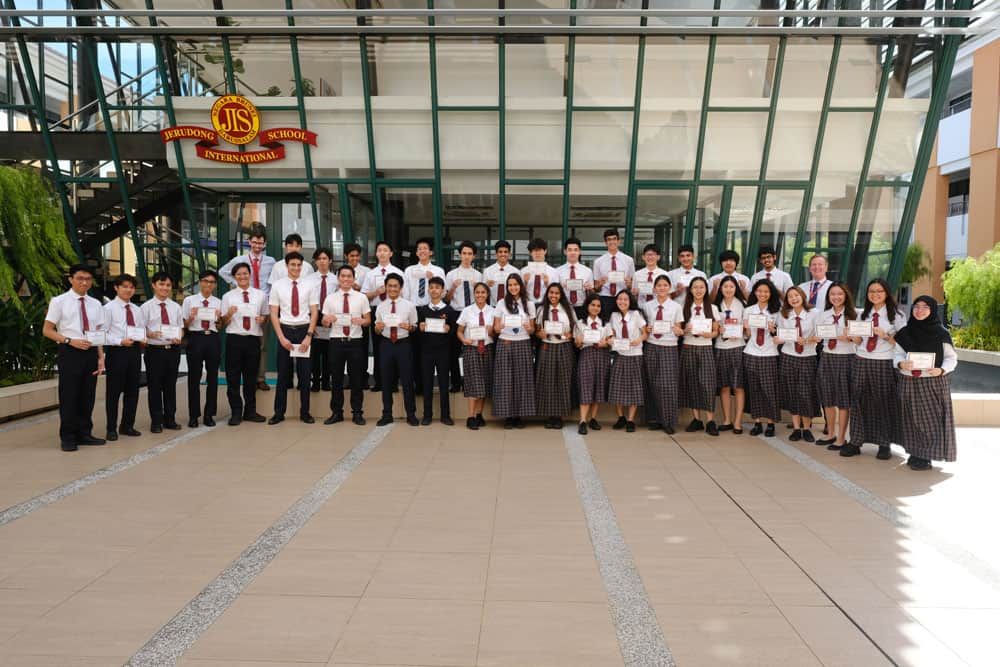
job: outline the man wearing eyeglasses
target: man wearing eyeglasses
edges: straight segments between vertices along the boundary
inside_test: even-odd
[[[221,357],[221,339],[219,332],[222,303],[213,293],[217,286],[217,273],[207,269],[200,274],[199,286],[200,292],[185,298],[182,305],[185,327],[188,333],[187,359],[188,367],[188,386],[189,428],[198,428],[201,415],[200,385],[203,368],[206,373],[206,399],[204,409],[204,424],[211,427],[215,425],[214,419],[217,407],[218,376]]]

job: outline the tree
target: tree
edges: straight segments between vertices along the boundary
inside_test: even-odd
[[[959,309],[968,319],[994,333],[1000,332],[1000,243],[978,259],[970,258],[955,263],[944,275],[943,283],[946,297],[950,305]]]
[[[915,242],[908,247],[904,258],[903,267],[901,275],[901,283],[906,284],[916,283],[923,278],[930,276],[932,271],[929,254],[922,244],[918,242]]]

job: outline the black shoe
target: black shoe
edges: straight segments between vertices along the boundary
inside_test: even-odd
[[[480,427],[486,426],[486,422],[481,413],[480,413],[475,416],[475,418],[477,422]]]
[[[262,415],[255,413],[251,415],[244,415],[242,420],[256,423],[263,423],[268,420]]]
[[[878,451],[876,458],[880,460],[889,460],[892,458],[891,449],[889,446],[879,446]]]
[[[182,428],[178,423],[174,422],[170,422],[168,423],[164,423],[164,427],[165,429],[174,430],[181,430]]]
[[[105,440],[111,442],[117,441],[119,436],[116,431],[107,431]]]
[[[379,393],[383,390],[382,389],[380,385],[376,384],[377,385],[373,385],[370,391],[373,393]]]
[[[588,432],[587,423],[583,421],[582,420],[579,424],[578,429],[578,434],[582,435],[586,435]]]
[[[323,384],[321,387],[322,392],[323,391],[330,391],[332,390],[331,385],[327,384]],[[349,389],[350,387],[348,386],[344,389]]]
[[[196,428],[199,426],[199,422],[198,418],[191,418],[188,423],[187,426],[190,428]]]
[[[675,428],[671,425],[666,425],[662,427],[663,430],[666,434],[671,435],[675,434]]]
[[[280,423],[284,421],[284,416],[274,415],[267,421],[268,425],[275,425]]]
[[[849,443],[846,443],[840,447],[839,455],[843,457],[851,457],[855,456],[860,455],[861,452],[860,447]]]
[[[138,437],[142,435],[141,432],[137,431],[134,427],[121,427],[119,430],[119,434],[131,437]]]
[[[741,428],[734,428],[733,430],[733,434],[736,435],[742,435],[743,431],[743,429]]]
[[[62,451],[67,452],[78,451],[78,446],[74,443],[61,443],[60,447]]]
[[[163,432],[163,428],[162,426],[157,424],[153,424],[150,429],[151,433],[158,434]]]
[[[554,420],[554,424],[556,429],[562,429],[564,425],[564,420],[560,417],[555,417]]]
[[[750,436],[759,436],[763,431],[763,425],[759,422],[755,422],[755,423],[750,432]]]
[[[636,430],[636,426],[634,422],[632,421],[627,421],[626,423],[626,427],[625,429],[627,433],[634,433]]]
[[[789,423],[785,426],[789,429],[795,429],[795,428],[793,423]]]
[[[311,424],[315,423],[315,419],[309,414],[308,413],[300,415],[300,422],[307,424]]]
[[[257,388],[258,390],[267,392],[271,390],[270,386],[264,381],[258,381],[257,384]]]
[[[775,426],[772,422],[772,424],[768,424],[766,428],[764,433],[765,437],[774,437],[775,433]]]
[[[732,424],[723,424],[717,426],[717,431],[720,432],[734,430],[734,428]]]
[[[377,426],[386,426],[394,423],[394,418],[391,416],[382,416],[377,422]]]
[[[431,425],[432,421],[432,417],[426,415],[420,420],[420,424],[425,426],[427,425]]]
[[[595,419],[597,418],[593,418],[589,420],[588,427],[589,425],[590,430],[599,431],[602,429],[601,424]]]
[[[706,424],[706,433],[711,436],[719,436],[719,431],[715,422],[711,420]]]
[[[828,438],[824,439],[816,440],[815,444],[819,446],[828,446],[833,444],[836,442],[835,438]]]
[[[452,385],[450,388],[450,393],[457,393],[462,391],[463,389],[462,385]]]
[[[214,417],[208,416],[206,416],[203,421],[203,424],[208,427],[214,427],[216,424]]]
[[[651,422],[647,423],[647,429],[652,431],[659,430],[663,427],[662,426],[659,422]]]
[[[514,428],[514,419],[512,418],[506,418],[504,421],[504,429],[506,430],[510,430]]]
[[[453,426],[455,422],[454,422],[452,418],[448,417],[444,417],[439,421],[444,425],[449,426]]]
[[[97,438],[91,434],[86,434],[86,435],[78,439],[76,444],[79,446],[100,446],[106,444],[106,440],[104,439]]]
[[[558,428],[555,423],[555,420],[552,418],[550,418],[545,421],[544,428],[547,429],[553,429]]]
[[[832,451],[840,451],[843,449],[844,445],[834,444],[833,443],[826,446],[826,449]]]
[[[788,439],[792,442],[796,442],[802,439],[802,434],[801,430],[795,429],[791,434]]]
[[[523,420],[519,417],[515,417],[517,418],[514,418],[514,428],[519,429],[523,429],[527,426],[526,425]]]
[[[931,461],[929,460],[917,457],[910,457],[910,461],[908,462],[908,466],[913,470],[917,471],[930,470],[932,467]]]
[[[337,413],[332,415],[324,421],[324,425],[332,425],[344,421],[343,413]]]
[[[802,429],[802,437],[803,441],[810,443],[816,443],[815,439],[810,429]]]
[[[311,385],[310,390],[313,393],[317,393],[320,391],[320,387],[317,385]]]
[[[704,429],[704,423],[694,418],[686,429],[686,432],[695,432],[700,431]]]
[[[352,416],[352,422],[356,425],[362,426],[366,425],[366,420],[361,413],[357,413]]]
[[[625,428],[627,424],[627,420],[624,416],[620,416],[614,424],[612,428],[615,430],[621,430]]]
[[[473,430],[479,430],[478,420],[474,417],[469,417],[466,421],[466,425],[468,429]]]
[[[242,418],[233,414],[228,421],[228,426],[237,426],[241,424]]]
[[[411,415],[406,417],[406,423],[411,426],[419,426],[420,422],[415,415]]]

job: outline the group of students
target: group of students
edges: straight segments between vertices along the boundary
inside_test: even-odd
[[[510,263],[512,246],[501,240],[493,248],[497,261],[481,273],[472,266],[479,249],[471,241],[459,244],[460,265],[448,273],[432,263],[434,241],[420,238],[415,247],[417,262],[404,270],[393,265],[391,243],[378,241],[374,268],[360,266],[360,247],[345,247],[346,263],[332,271],[332,251],[322,247],[313,254],[314,270],[301,255],[301,238],[287,237],[285,258],[278,263],[264,253],[264,230],[253,231],[250,252],[200,276],[199,291],[178,304],[170,299],[173,283],[165,272],[153,276],[154,295],[139,308],[130,303],[137,281],[126,274],[115,280],[116,298],[105,305],[86,295],[93,277],[85,266],[71,267],[71,289],[51,301],[44,334],[59,343],[61,442],[64,451],[105,442],[92,434],[95,377],[107,370],[107,439],[134,435],[141,352],[146,362],[152,432],[177,428],[175,390],[182,340],[187,338],[189,426],[214,425],[218,371],[224,366],[233,427],[243,421],[279,423],[285,419],[287,393],[297,375],[301,421],[311,424],[310,392],[331,390],[329,425],[345,420],[345,370],[353,423],[362,425],[370,334],[375,362],[375,389],[382,392],[381,426],[393,422],[393,393],[400,386],[408,425],[432,423],[436,377],[441,423],[452,425],[449,391],[462,390],[468,402],[468,429],[481,429],[486,399],[507,429],[524,428],[527,417],[545,417],[545,428],[558,428],[578,404],[580,435],[602,428],[596,417],[601,404],[612,404],[618,417],[612,428],[634,433],[640,406],[649,427],[674,434],[681,407],[693,411],[687,432],[741,434],[744,409],[754,421],[750,434],[772,436],[783,409],[791,413],[792,441],[815,442],[848,457],[858,454],[863,443],[876,444],[880,460],[890,458],[890,442],[905,446],[912,469],[929,469],[931,460],[954,461],[956,450],[948,377],[958,360],[933,298],[918,297],[907,322],[884,279],[871,280],[860,312],[847,285],[827,279],[827,259],[818,254],[809,261],[810,280],[797,286],[776,264],[776,250],[762,246],[757,258],[763,268],[749,278],[736,271],[741,257],[730,249],[718,256],[722,271],[710,277],[694,266],[694,248],[681,245],[673,271],[660,268],[661,252],[653,243],[643,248],[641,268],[620,249],[617,229],[603,232],[607,251],[589,267],[580,262],[581,242],[572,237],[563,244],[567,262],[557,268],[546,263],[547,242],[537,238],[528,245],[531,260],[521,269]],[[255,410],[267,324],[276,335],[278,378],[272,418],[266,419]],[[823,413],[826,438],[815,439],[810,425]],[[214,295],[220,277],[233,287],[220,298]],[[201,370],[207,373],[206,401],[201,412]],[[415,396],[424,393],[423,419],[417,420]],[[720,399],[722,421],[715,422],[716,396]],[[223,361],[221,333],[227,334]]]

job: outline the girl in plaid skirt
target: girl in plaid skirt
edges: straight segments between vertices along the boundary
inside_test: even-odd
[[[828,438],[817,441],[817,445],[826,445],[828,450],[839,451],[845,444],[850,415],[852,374],[855,355],[855,347],[846,334],[847,322],[857,317],[852,295],[846,285],[838,281],[832,283],[828,289],[826,299],[826,309],[820,316],[817,324],[835,327],[836,337],[820,339],[823,347],[817,371],[817,388],[827,427]]]
[[[765,437],[773,437],[775,433],[774,422],[780,420],[780,411],[778,393],[778,350],[773,339],[776,328],[776,320],[781,304],[777,290],[771,281],[765,278],[757,281],[752,288],[757,302],[744,309],[744,326],[748,339],[744,347],[744,368],[750,413],[755,423],[749,434],[753,437],[764,433]],[[763,424],[766,419],[767,424],[766,431]]]
[[[562,415],[569,413],[571,409],[571,395],[569,388],[572,384],[574,370],[573,333],[576,323],[575,315],[560,283],[552,283],[547,287],[545,299],[537,314],[536,335],[541,342],[538,346],[535,383],[539,415],[548,415],[545,428],[560,429],[563,425]]]
[[[580,352],[577,370],[579,382],[580,412],[579,434],[586,435],[589,429],[600,430],[601,426],[596,417],[600,404],[607,402],[607,385],[610,366],[610,346],[611,330],[600,318],[602,304],[599,296],[591,293],[584,306],[587,317],[577,322],[575,343]]]
[[[957,368],[957,357],[950,335],[938,319],[938,303],[930,296],[919,296],[914,302],[908,323],[895,335],[896,343],[894,362],[900,373],[900,391],[902,444],[910,456],[907,464],[914,470],[929,470],[932,460],[955,461],[957,453],[954,419],[948,374]],[[933,354],[932,363],[917,364],[916,357],[922,353],[928,361]]]
[[[708,300],[708,283],[704,278],[696,277],[689,284],[682,313],[684,334],[684,341],[681,353],[681,382],[680,405],[692,409],[693,419],[685,431],[692,432],[704,429],[709,436],[719,435],[713,412],[716,392],[717,375],[712,342],[719,334],[719,325],[716,319],[714,307]],[[707,331],[695,331],[695,324],[708,327]],[[704,326],[699,323],[708,321]]]
[[[489,394],[493,382],[494,350],[493,338],[491,334],[495,310],[488,304],[490,292],[489,287],[484,283],[477,283],[473,290],[475,303],[463,309],[457,321],[458,329],[457,336],[462,345],[462,358],[464,374],[463,391],[468,400],[468,408],[467,429],[476,430],[486,424],[482,415],[485,399]]]
[[[635,414],[644,401],[644,389],[641,381],[642,373],[642,345],[646,337],[645,329],[646,321],[636,309],[635,299],[627,289],[621,289],[615,299],[616,311],[612,314],[610,322],[614,340],[613,347],[615,354],[612,364],[609,385],[609,402],[615,404],[618,419],[612,428],[619,430],[623,428],[630,433],[635,432]]]
[[[811,443],[815,442],[811,429],[812,418],[819,416],[815,392],[816,384],[816,346],[819,340],[815,335],[815,325],[816,313],[808,302],[805,294],[801,288],[792,285],[786,292],[778,327],[778,335],[773,342],[781,347],[782,356],[779,365],[779,377],[783,407],[791,413],[793,431],[789,438],[790,442],[804,440]]]
[[[671,285],[669,276],[662,274],[654,280],[654,298],[644,305],[643,309],[648,325],[646,329],[647,336],[643,354],[645,377],[650,398],[646,406],[647,416],[651,413],[656,416],[659,426],[669,435],[674,433],[677,420],[679,359],[677,350],[678,336],[684,332],[680,326],[682,315],[681,307],[670,298]]]
[[[506,279],[506,295],[494,309],[494,332],[499,335],[494,367],[493,400],[494,416],[505,418],[504,429],[524,428],[523,417],[534,416],[536,409],[533,358],[531,335],[534,330],[535,306],[527,300],[521,275],[513,274]]]
[[[745,343],[742,323],[745,305],[742,300],[739,285],[733,276],[726,276],[721,279],[715,302],[716,309],[719,319],[719,337],[716,342],[716,363],[720,401],[725,422],[717,428],[720,432],[731,430],[737,435],[742,434],[742,418],[745,403],[743,357],[743,348]],[[727,336],[726,327],[738,327],[736,335]]]

